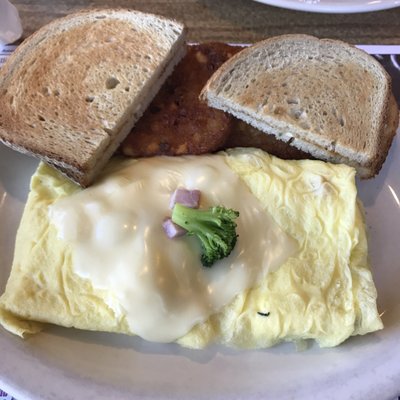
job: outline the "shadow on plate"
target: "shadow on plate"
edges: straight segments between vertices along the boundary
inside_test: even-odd
[[[17,152],[0,143],[0,183],[8,194],[20,201],[25,203],[29,189],[30,178],[36,169],[38,164],[38,160],[34,158]]]
[[[351,337],[339,346],[332,348],[321,348],[312,340],[306,340],[298,346],[293,343],[285,342],[278,344],[273,347],[264,349],[236,349],[218,344],[214,344],[200,350],[185,348],[175,343],[159,343],[149,342],[139,337],[120,334],[101,332],[93,332],[70,328],[66,328],[55,326],[49,326],[44,333],[58,340],[76,342],[80,344],[91,345],[105,347],[109,349],[128,350],[138,353],[147,355],[168,356],[180,356],[199,364],[205,364],[209,362],[219,355],[227,357],[249,356],[253,354],[278,355],[299,354],[322,355],[333,352],[347,352],[354,348],[360,348],[373,345],[380,342],[379,335],[372,334]],[[102,354],[99,352],[98,358],[102,358]],[[35,337],[40,340],[39,336]]]
[[[398,163],[398,158],[396,158],[400,151],[400,140],[398,137],[400,133],[399,130],[394,139],[386,160],[381,170],[378,175],[374,178],[366,180],[361,180],[357,179],[358,196],[362,200],[364,207],[372,207],[376,202],[377,198],[386,185],[391,184],[388,181],[388,175],[396,176],[394,171],[398,170],[398,167],[395,168],[395,164]]]

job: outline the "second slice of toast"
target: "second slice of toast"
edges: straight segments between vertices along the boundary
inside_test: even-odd
[[[391,79],[379,62],[365,52],[343,42],[304,35],[285,35],[268,39],[243,50],[225,63],[210,79],[200,95],[210,106],[227,111],[265,132],[269,133],[318,158],[332,162],[348,164],[356,168],[362,178],[372,177],[378,173],[385,159],[398,125],[398,110],[391,88]]]

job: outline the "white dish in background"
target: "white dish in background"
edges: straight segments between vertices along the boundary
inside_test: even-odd
[[[46,400],[56,398],[60,400],[107,398],[114,399],[242,399],[333,399],[392,400],[400,394],[400,245],[400,138],[396,138],[383,169],[377,178],[359,183],[359,194],[365,205],[367,221],[370,233],[370,249],[378,295],[379,309],[383,312],[384,330],[372,334],[352,338],[335,349],[320,349],[314,345],[304,352],[297,352],[292,344],[282,344],[270,349],[255,351],[237,351],[219,346],[200,351],[188,350],[173,344],[169,345],[149,343],[142,340],[121,335],[88,332],[53,327],[25,341],[8,333],[0,328],[0,388],[7,391],[19,400]],[[19,154],[0,144],[0,294],[3,291],[9,274],[16,230],[28,190],[29,179],[37,164],[35,160]]]
[[[355,13],[370,12],[388,9],[400,6],[400,0],[255,0],[255,1],[273,6],[295,10],[322,13]]]

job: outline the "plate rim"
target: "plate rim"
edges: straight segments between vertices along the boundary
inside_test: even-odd
[[[333,14],[342,14],[363,13],[379,11],[400,7],[400,0],[380,0],[369,2],[365,0],[360,1],[352,0],[348,4],[344,4],[335,0],[311,0],[307,3],[306,0],[252,0],[259,3],[272,6],[291,10],[307,12]],[[313,3],[311,1],[319,1]]]

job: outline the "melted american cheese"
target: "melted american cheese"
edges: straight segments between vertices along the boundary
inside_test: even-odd
[[[66,241],[72,247],[74,272],[80,276],[89,279],[95,288],[108,290],[113,300],[108,303],[116,313],[126,318],[131,330],[147,340],[162,342],[173,341],[187,333],[194,325],[205,320],[232,300],[239,293],[256,285],[269,271],[277,268],[297,250],[295,242],[279,228],[261,204],[251,193],[245,183],[227,166],[224,155],[208,156],[160,157],[115,163],[96,185],[60,200],[50,207],[49,214],[51,222],[56,226],[59,239]],[[169,198],[177,187],[201,190],[201,209],[218,204],[238,210],[241,214],[237,220],[238,241],[230,256],[214,264],[212,268],[202,267],[200,260],[200,245],[195,237],[186,236],[169,240],[163,230],[162,223],[165,217],[170,215]]]

